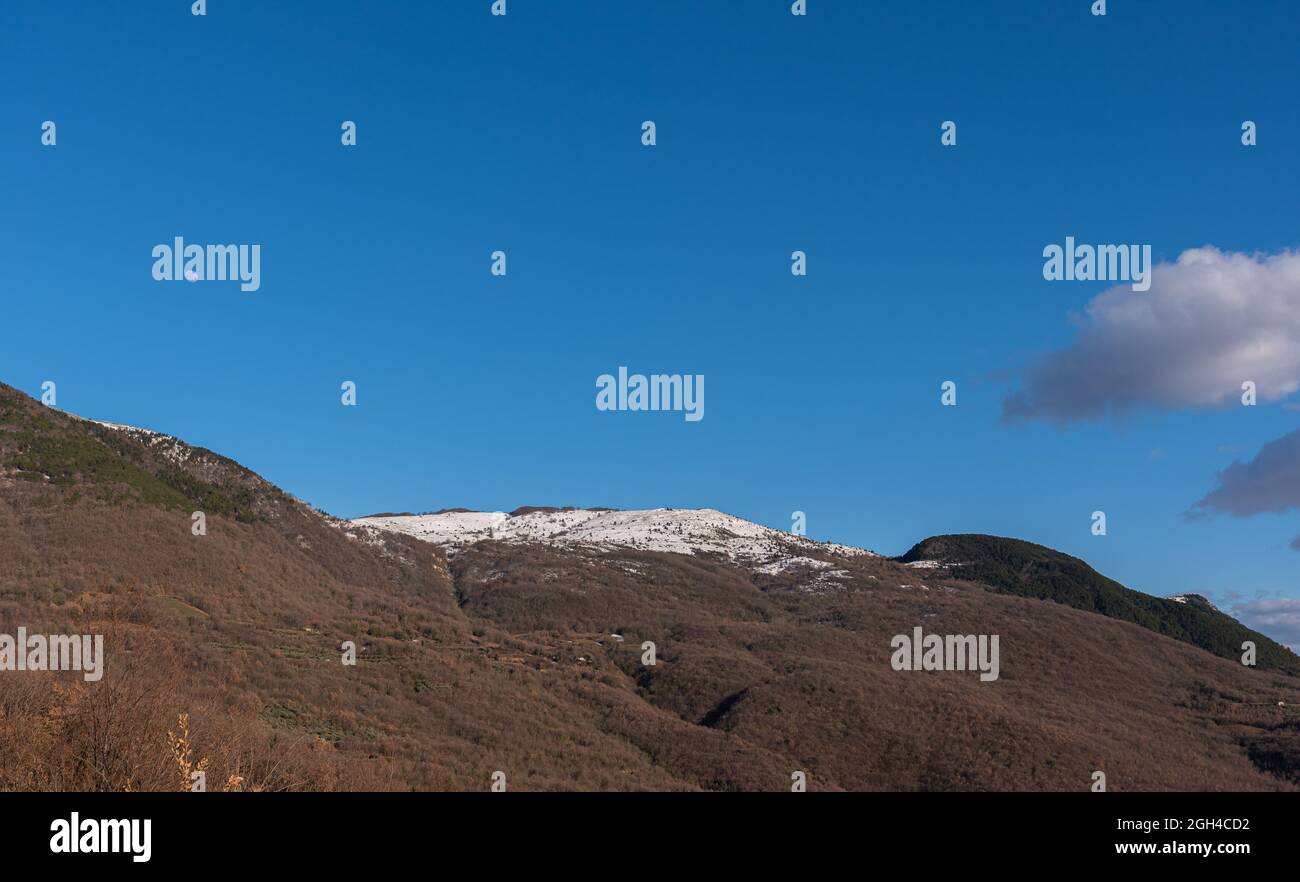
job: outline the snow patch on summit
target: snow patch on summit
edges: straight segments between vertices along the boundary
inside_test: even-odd
[[[621,511],[577,509],[550,511],[536,510],[514,515],[503,512],[443,512],[434,514],[378,516],[354,519],[353,524],[400,532],[453,550],[486,539],[513,542],[592,547],[602,549],[625,548],[690,555],[713,554],[759,566],[758,571],[774,575],[790,569],[823,569],[831,565],[800,552],[816,551],[841,557],[874,556],[872,552],[840,544],[821,543],[710,509],[659,509]]]

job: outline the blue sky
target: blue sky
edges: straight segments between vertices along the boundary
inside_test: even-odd
[[[1034,365],[1070,349],[1080,330],[1072,321],[1109,283],[1044,281],[1042,249],[1053,242],[1149,243],[1158,262],[1206,245],[1228,252],[1276,254],[1297,246],[1300,39],[1294,3],[1110,2],[1107,17],[1090,16],[1088,0],[881,3],[813,0],[801,19],[781,0],[621,3],[509,0],[507,17],[489,15],[490,0],[367,3],[210,0],[203,18],[184,0],[97,3],[18,0],[0,6],[0,183],[5,322],[0,325],[0,379],[34,394],[55,379],[61,407],[83,415],[163,430],[233,457],[309,502],[342,516],[448,507],[510,509],[522,504],[711,507],[787,529],[794,509],[807,512],[809,535],[897,554],[933,533],[984,532],[1027,538],[1083,557],[1104,573],[1149,593],[1202,592],[1224,605],[1298,598],[1295,510],[1185,518],[1225,469],[1300,425],[1279,394],[1249,408],[1153,400],[1101,420],[1003,419],[1003,405]],[[595,410],[595,378],[623,366],[643,372],[705,375],[706,418]],[[193,243],[260,243],[262,286],[153,281],[151,248],[178,235]],[[939,385],[958,382],[958,407],[940,407]],[[792,250],[808,252],[808,277],[791,276]],[[508,276],[490,275],[490,253],[507,251]],[[358,406],[339,404],[344,379],[358,383]],[[957,147],[939,144],[944,119],[958,123]],[[357,146],[340,145],[341,121],[358,123]],[[657,122],[657,146],[641,146],[641,121]],[[1258,146],[1240,144],[1245,119],[1258,122]],[[57,146],[41,146],[42,121],[57,122]],[[1091,535],[1092,511],[1107,512],[1108,535]]]

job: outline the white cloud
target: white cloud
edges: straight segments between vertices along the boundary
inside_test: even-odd
[[[1025,372],[1023,387],[1003,400],[1005,418],[1042,418],[1060,422],[1101,418],[1141,408],[1168,409],[1240,406],[1243,381],[1254,381],[1260,403],[1285,398],[1300,389],[1300,253],[1288,251],[1273,255],[1229,254],[1209,246],[1185,251],[1175,263],[1160,263],[1154,268],[1151,291],[1134,293],[1127,284],[1105,291],[1091,300],[1079,322],[1079,335],[1072,344],[1045,357]]]

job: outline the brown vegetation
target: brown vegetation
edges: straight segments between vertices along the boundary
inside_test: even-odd
[[[1131,624],[870,558],[839,564],[841,574],[762,576],[721,561],[646,552],[596,553],[482,542],[447,561],[439,550],[409,538],[348,527],[325,518],[227,460],[201,455],[168,467],[131,438],[103,441],[102,433],[0,388],[0,630],[105,634],[105,678],[90,684],[74,673],[0,672],[0,789],[175,790],[202,769],[211,790],[354,789],[487,790],[493,771],[506,771],[509,789],[789,789],[791,771],[806,771],[811,789],[1087,790],[1094,769],[1106,770],[1110,789],[1294,789],[1300,733],[1288,707],[1300,707],[1300,680],[1275,672],[1256,671]],[[965,672],[896,672],[889,666],[890,638],[920,625],[928,632],[1000,634],[1002,673],[993,684]],[[109,458],[82,469],[63,455],[59,481],[39,469],[49,452],[20,450],[36,416],[80,440],[57,453],[103,442]],[[188,512],[205,498],[231,500],[230,514],[209,514],[207,536],[193,536]],[[657,665],[641,665],[641,643],[657,644]],[[341,664],[342,642],[355,641],[358,664]],[[164,475],[156,487],[130,470]],[[3,465],[21,454],[24,476]]]

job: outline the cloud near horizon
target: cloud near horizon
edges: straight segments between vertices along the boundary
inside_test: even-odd
[[[1149,292],[1133,292],[1127,283],[1104,291],[1086,305],[1076,341],[1031,365],[1023,376],[1023,386],[1003,399],[1003,419],[1045,419],[1056,422],[1099,419],[1138,409],[1212,408],[1240,404],[1243,381],[1255,382],[1259,402],[1280,400],[1300,390],[1300,252],[1286,251],[1271,255],[1249,255],[1205,247],[1185,250],[1174,263],[1156,264]]]
[[[1295,651],[1300,651],[1300,599],[1268,599],[1235,604],[1231,609],[1232,615],[1244,624],[1257,631],[1264,633]]]
[[[1216,486],[1189,509],[1188,516],[1195,517],[1218,513],[1239,517],[1271,512],[1283,512],[1300,509],[1300,430],[1296,430],[1264,445],[1252,460],[1236,461],[1218,473]],[[1300,536],[1290,544],[1293,549],[1300,550]]]

